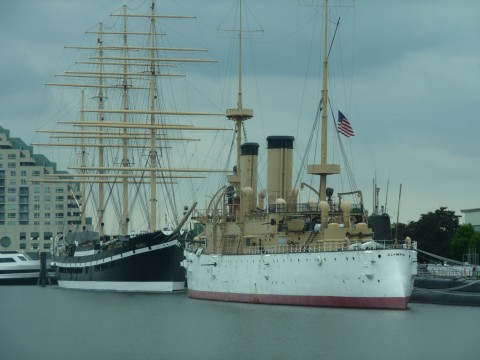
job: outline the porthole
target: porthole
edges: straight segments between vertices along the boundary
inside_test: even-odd
[[[11,244],[11,239],[7,236],[5,236],[0,239],[0,245],[5,248],[9,247]]]

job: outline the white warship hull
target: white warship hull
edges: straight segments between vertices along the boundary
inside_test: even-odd
[[[417,255],[415,250],[407,249],[379,249],[375,250],[259,254],[251,255],[213,255],[202,254],[200,249],[195,253],[185,251],[186,259],[183,264],[187,271],[188,293],[190,298],[252,303],[355,308],[371,308],[406,309],[412,292],[417,263]]]
[[[373,230],[365,222],[368,217],[363,204],[363,194],[350,181],[351,189],[337,193],[337,200],[333,197],[334,189],[327,186],[327,176],[340,174],[340,165],[328,162],[327,124],[328,84],[328,0],[325,4],[325,30],[321,116],[316,117],[321,142],[320,163],[306,165],[303,159],[301,168],[306,167],[307,174],[320,176],[316,186],[301,182],[302,175],[293,183],[293,153],[295,137],[291,136],[275,135],[267,137],[267,186],[259,192],[258,159],[259,143],[242,142],[242,132],[245,121],[253,117],[253,110],[243,107],[241,81],[242,63],[239,59],[239,86],[237,108],[227,109],[226,118],[235,122],[237,155],[232,175],[226,175],[227,183],[212,196],[205,210],[199,211],[192,218],[200,222],[203,231],[191,242],[190,247],[198,249],[184,252],[186,258],[182,263],[187,272],[188,293],[191,298],[252,303],[338,307],[406,309],[412,293],[417,264],[417,256],[410,239],[405,239],[405,245],[387,238],[378,243]],[[355,135],[345,115],[339,111],[337,131],[348,137]],[[242,54],[242,30],[240,25],[239,53]],[[310,137],[307,148],[314,143]],[[240,2],[240,24],[242,15]]]

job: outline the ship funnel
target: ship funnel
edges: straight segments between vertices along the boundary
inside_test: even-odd
[[[256,207],[257,201],[257,192],[258,170],[258,152],[259,144],[255,143],[245,143],[241,145],[241,155],[240,160],[241,164],[240,169],[241,169],[240,178],[240,188],[251,188],[252,192],[250,201],[252,202],[249,207],[252,211]]]
[[[277,198],[286,199],[288,203],[292,202],[288,199],[292,199],[292,164],[294,136],[269,136],[267,139],[267,146],[268,152],[267,157],[268,164],[267,187],[268,204],[274,204]]]
[[[241,189],[241,219],[239,220],[243,221],[248,218],[251,211],[254,210],[253,199],[253,191],[251,187],[245,187]]]

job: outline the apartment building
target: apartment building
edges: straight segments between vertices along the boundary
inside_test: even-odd
[[[464,214],[465,214],[465,219],[464,223],[467,224],[471,224],[473,227],[475,231],[480,232],[480,208],[473,208],[471,209],[465,209],[460,211]]]
[[[56,235],[65,233],[79,225],[81,220],[79,206],[81,200],[78,183],[44,182],[45,175],[50,174],[68,173],[57,169],[56,163],[49,161],[44,155],[34,154],[33,147],[26,144],[21,139],[10,136],[10,131],[0,126],[0,250],[22,250],[29,253],[37,253],[41,251],[50,251]]]

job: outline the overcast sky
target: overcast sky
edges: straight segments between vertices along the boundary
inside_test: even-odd
[[[385,203],[388,182],[388,210],[395,223],[397,215],[398,194],[401,183],[400,222],[417,221],[422,214],[445,206],[462,216],[460,209],[480,208],[480,0],[355,0],[352,6],[332,7],[330,29],[334,29],[336,20],[340,17],[340,24],[331,53],[330,95],[333,111],[342,110],[353,126],[356,136],[344,141],[359,188],[363,188],[367,207],[371,209],[372,179],[376,175],[381,191],[381,204]],[[246,123],[247,139],[264,147],[267,135],[295,135],[295,161],[298,168],[318,103],[321,84],[321,29],[323,8],[300,6],[312,0],[246,0],[246,27],[251,30],[246,41],[244,72],[244,106],[254,109],[255,118]],[[123,0],[0,0],[0,125],[11,130],[11,136],[22,138],[27,143],[36,142],[35,130],[47,123],[49,96],[44,85],[53,73],[62,71],[66,44],[75,44],[88,29],[94,29],[98,22],[123,5]],[[230,33],[216,29],[234,29],[236,0],[186,0],[166,3],[166,9],[197,16],[199,42],[210,49],[210,56],[218,60],[217,79],[209,79],[195,85],[201,91],[219,93],[208,97],[204,110],[220,111],[236,106],[235,82],[231,83],[222,77],[235,76],[235,53],[229,44]],[[131,7],[138,7],[143,1],[126,1]],[[353,1],[341,0],[342,5],[350,5]],[[156,8],[163,9],[163,2],[159,0]],[[348,191],[335,185],[337,191]]]

